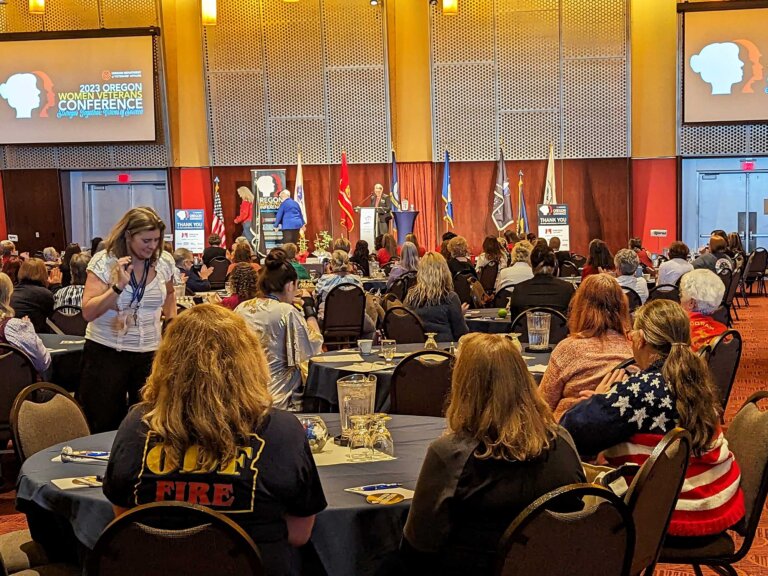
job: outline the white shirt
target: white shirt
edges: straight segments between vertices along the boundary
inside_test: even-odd
[[[489,262],[487,258],[485,253],[481,253],[477,258],[475,267],[478,274],[480,274],[482,268],[486,266]],[[507,258],[506,254],[502,254],[501,258],[498,262],[498,270],[500,271],[508,267]]]
[[[156,272],[155,278],[146,285],[142,300],[130,306],[134,291],[128,284],[117,299],[117,310],[110,309],[87,325],[86,338],[119,351],[140,352],[148,352],[157,350],[161,336],[161,319],[162,307],[167,296],[166,283],[174,277],[175,263],[171,255],[164,251],[154,265]],[[111,286],[117,279],[116,267],[118,259],[112,255],[108,255],[104,250],[97,253],[91,260],[87,269],[103,282]]]
[[[624,288],[629,288],[635,291],[639,296],[643,305],[649,296],[649,292],[645,278],[641,276],[637,277],[633,275],[624,275],[616,277],[620,286]]]
[[[684,274],[694,269],[691,263],[681,258],[675,258],[664,262],[658,267],[658,274],[657,285],[666,284],[675,285],[679,278]]]
[[[533,278],[533,273],[530,265],[526,262],[516,262],[511,266],[499,271],[496,281],[495,289],[497,293],[503,288],[512,289],[518,283]]]

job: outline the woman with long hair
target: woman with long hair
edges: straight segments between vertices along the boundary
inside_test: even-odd
[[[355,246],[354,251],[349,260],[355,265],[362,275],[364,277],[370,277],[370,255],[368,242],[364,240],[358,240]]]
[[[269,391],[270,375],[260,342],[241,317],[220,306],[205,303],[184,312],[166,331],[142,394],[142,400],[122,422],[114,441],[102,488],[118,515],[131,508],[146,503],[180,501],[205,506],[224,514],[240,525],[259,547],[267,575],[292,575],[293,549],[308,541],[316,514],[327,507],[315,464],[302,426],[294,416],[274,407]]]
[[[18,283],[12,295],[10,303],[18,318],[28,317],[37,333],[51,333],[46,321],[52,314],[54,306],[54,297],[49,287],[49,272],[43,260],[36,258],[31,258],[22,262],[18,274]]]
[[[152,360],[161,340],[162,317],[168,320],[176,317],[176,303],[173,284],[175,264],[173,257],[163,249],[164,222],[151,207],[137,207],[130,210],[118,221],[108,236],[105,249],[93,255],[89,263],[83,298],[83,317],[88,323],[83,354],[83,364],[79,397],[93,433],[116,429],[132,404],[139,400],[139,392],[151,370]]]
[[[420,473],[401,544],[402,556],[411,574],[490,575],[493,571],[499,539],[513,519],[537,498],[561,486],[585,481],[582,466],[566,432],[557,425],[548,406],[542,399],[520,353],[509,339],[501,335],[473,333],[461,340],[453,373],[449,407],[446,414],[448,432],[430,445]]]
[[[554,412],[555,419],[559,420],[563,413],[580,400],[580,392],[584,390],[595,390],[607,371],[633,354],[626,336],[631,324],[627,299],[615,278],[607,274],[591,275],[581,284],[571,302],[568,318],[569,336],[555,346],[539,388],[543,398]]]
[[[423,257],[426,252],[425,247],[419,244],[416,234],[410,233],[405,235],[405,242],[410,242],[416,246],[418,253],[419,257]]]
[[[14,290],[13,284],[9,276],[4,273],[0,272],[0,343],[8,344],[21,350],[29,357],[37,371],[42,374],[50,365],[51,361],[50,355],[47,349],[35,332],[34,326],[28,318],[15,318],[15,312],[10,303]]]
[[[582,280],[591,275],[614,270],[614,259],[607,245],[603,240],[597,239],[593,239],[589,245],[589,253],[587,261],[582,270]]]
[[[259,338],[267,356],[271,378],[268,388],[276,407],[294,411],[301,411],[304,390],[301,369],[311,356],[320,353],[323,341],[312,298],[302,301],[295,270],[282,249],[272,249],[266,257],[264,267],[258,277],[257,286],[258,296],[239,305],[235,311],[243,317]],[[294,305],[302,302],[302,312]]]
[[[427,252],[424,257],[420,259],[417,274],[416,284],[408,292],[404,304],[415,312],[421,318],[426,332],[432,332],[437,333],[437,341],[442,342],[458,341],[468,330],[463,314],[465,307],[454,290],[453,281],[445,259],[439,254],[435,252]]]
[[[382,267],[386,266],[389,262],[397,258],[397,243],[394,237],[391,233],[385,233],[382,238],[382,246],[377,253],[377,259],[380,266]]]
[[[62,257],[60,268],[62,275],[61,285],[64,287],[69,286],[71,282],[70,261],[74,255],[81,253],[81,247],[76,243],[70,243],[66,247]]]
[[[589,398],[577,404],[562,416],[561,423],[572,435],[580,454],[590,457],[601,453],[611,465],[617,466],[628,462],[642,464],[665,434],[678,426],[688,430],[692,439],[692,453],[681,492],[668,531],[669,535],[679,537],[700,537],[718,534],[738,522],[744,515],[743,495],[739,486],[740,472],[720,427],[719,418],[720,409],[706,361],[691,350],[689,318],[680,305],[668,300],[654,300],[635,311],[633,330],[629,333],[634,358],[641,371],[630,376],[620,369],[607,374],[595,391],[581,393]]]
[[[502,246],[497,237],[490,235],[483,240],[483,252],[477,257],[476,266],[476,271],[479,275],[481,270],[491,262],[495,262],[499,270],[506,268],[508,263],[508,255],[502,250]]]
[[[387,289],[389,289],[396,280],[404,275],[409,274],[415,275],[417,271],[419,260],[418,249],[412,242],[406,242],[402,245],[400,260],[392,267],[387,282]]]
[[[221,300],[220,304],[231,310],[236,309],[239,304],[256,297],[258,276],[256,271],[247,263],[242,262],[235,265],[234,269],[230,275],[228,282],[231,295]]]
[[[73,306],[82,308],[83,295],[87,276],[87,268],[91,258],[87,253],[78,252],[70,258],[68,267],[70,276],[70,283],[66,286],[61,288],[54,293],[54,308]]]
[[[227,275],[231,274],[237,264],[242,263],[248,263],[257,273],[261,267],[258,263],[253,262],[253,251],[250,244],[244,242],[240,242],[235,245],[233,253],[232,261],[227,270]]]

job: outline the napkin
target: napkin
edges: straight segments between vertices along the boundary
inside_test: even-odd
[[[62,490],[67,490],[102,486],[102,481],[97,480],[95,476],[88,477],[78,477],[70,478],[52,479],[51,482],[57,487]]]
[[[346,366],[340,367],[344,370],[347,371],[363,373],[373,372],[390,369],[394,368],[394,365],[387,365],[383,363],[362,362],[358,362]]]
[[[541,364],[537,364],[535,365],[527,367],[530,372],[538,373],[542,373],[546,371],[547,365]]]

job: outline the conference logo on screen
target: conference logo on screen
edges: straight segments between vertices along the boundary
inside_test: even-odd
[[[56,103],[53,83],[49,75],[41,71],[13,73],[0,84],[0,97],[15,113],[16,119],[32,119],[34,111],[36,117],[44,118],[48,117],[48,112]],[[41,99],[44,91],[46,100]]]
[[[754,84],[764,78],[764,71],[761,61],[762,55],[759,49],[752,41],[744,39],[738,39],[733,41],[712,43],[704,46],[699,53],[691,56],[689,63],[692,71],[699,75],[703,81],[709,83],[712,95],[731,95],[735,90],[745,94],[754,93]],[[748,73],[745,77],[745,64],[749,64]],[[741,86],[733,87],[743,83]]]

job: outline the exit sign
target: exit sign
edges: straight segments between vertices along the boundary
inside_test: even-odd
[[[756,161],[753,159],[746,159],[740,161],[742,171],[751,171],[755,170],[756,165]]]

